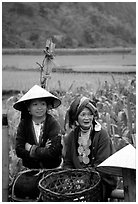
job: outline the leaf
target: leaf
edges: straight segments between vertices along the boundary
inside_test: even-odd
[[[131,137],[132,135],[132,143],[135,148],[136,148],[136,134],[132,134]]]
[[[98,110],[101,111],[103,108],[103,103],[101,102],[97,102],[97,104],[96,105]]]
[[[118,121],[118,122],[122,121],[122,111],[119,111],[118,114],[118,119],[117,117]]]
[[[111,130],[111,123],[110,114],[108,113],[106,113],[106,120],[108,133],[110,136]]]
[[[123,122],[126,127],[127,125],[128,121],[126,113],[123,111],[119,111],[118,114],[118,122]]]
[[[129,98],[130,96],[130,102],[131,102],[136,105],[136,93],[130,93]]]

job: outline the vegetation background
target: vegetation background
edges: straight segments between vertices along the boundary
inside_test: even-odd
[[[52,37],[54,42],[56,43],[56,48],[72,48],[85,47],[89,48],[102,47],[115,47],[119,46],[128,47],[135,46],[136,40],[136,2],[9,2],[2,2],[2,48],[43,48],[45,42],[48,37]]]
[[[9,50],[8,54],[15,49],[19,55],[22,48],[27,50],[34,49],[43,49],[45,45],[46,40],[51,37],[57,48],[76,48],[78,49],[83,48],[108,48],[108,55],[115,47],[131,48],[135,48],[136,44],[136,2],[2,2],[2,51]],[[71,102],[77,95],[84,95],[91,98],[96,103],[99,114],[99,121],[106,129],[111,139],[116,151],[120,149],[124,146],[129,143],[136,147],[136,79],[135,74],[127,76],[123,72],[124,80],[118,80],[112,75],[112,82],[105,80],[105,74],[101,77],[95,93],[85,77],[84,76],[85,86],[80,83],[80,87],[72,87],[75,85],[71,82],[69,89],[65,92],[61,86],[62,82],[61,76],[59,73],[59,85],[56,90],[50,90],[62,100],[62,104],[57,110],[53,110],[52,114],[59,120],[62,128],[64,129],[64,125],[65,113]],[[13,103],[17,101],[22,95],[22,92],[10,92],[2,90],[3,92],[3,106],[6,110],[8,121],[8,127],[9,153],[8,157],[9,167],[9,200],[11,200],[11,189],[14,180],[20,171],[24,169],[22,165],[21,159],[17,158],[15,150],[15,142],[17,127],[20,120],[20,112],[13,109]],[[15,76],[17,72],[14,68],[12,71],[6,73],[9,79],[4,82],[9,83],[11,74],[14,74],[14,82],[17,89],[19,88],[17,81],[20,78]],[[25,78],[22,71],[19,75],[24,79],[24,86],[29,72],[28,72]],[[5,159],[8,151],[3,146],[3,158]],[[122,54],[122,59],[128,59],[128,55]],[[32,79],[34,75],[34,71],[32,71],[30,79]],[[105,83],[101,84],[101,79],[103,76]],[[92,54],[94,54],[101,58],[98,52]],[[7,62],[11,56],[7,55]],[[115,62],[114,66],[116,71],[117,66]],[[119,180],[118,187],[120,186],[121,180]],[[104,59],[102,63],[106,66]],[[10,86],[11,91],[14,86]],[[3,178],[7,178],[6,177],[3,173]],[[73,72],[71,77],[75,75]],[[136,53],[130,53],[134,55]],[[30,50],[27,54],[29,55]],[[69,76],[68,81],[70,82]]]

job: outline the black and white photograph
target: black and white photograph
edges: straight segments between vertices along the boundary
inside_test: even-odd
[[[2,21],[2,119],[2,202],[136,202],[136,1],[125,2],[99,1],[48,1],[13,1],[1,1]]]

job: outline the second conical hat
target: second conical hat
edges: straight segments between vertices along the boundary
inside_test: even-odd
[[[31,89],[16,102],[16,103],[12,106],[16,109],[20,111],[22,111],[25,107],[26,102],[33,99],[43,98],[44,99],[53,107],[51,108],[55,108],[58,107],[61,103],[60,99],[55,96],[43,88],[39,87],[41,86],[35,85],[31,88]]]
[[[122,168],[135,169],[136,169],[136,149],[130,144],[129,144],[118,151],[112,155],[100,164],[97,166],[97,170],[101,172],[109,174],[118,176],[122,176]]]

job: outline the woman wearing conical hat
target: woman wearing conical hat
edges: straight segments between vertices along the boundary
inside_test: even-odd
[[[21,111],[22,115],[20,123],[17,130],[16,145],[16,152],[18,157],[22,159],[24,166],[30,169],[34,169],[47,168],[49,169],[58,167],[60,165],[61,161],[62,150],[61,139],[60,132],[61,134],[61,128],[59,124],[55,118],[47,112],[49,109],[58,107],[61,103],[60,99],[55,96],[49,92],[37,85],[35,85],[21,98],[15,103],[13,107],[17,110]]]
[[[66,151],[64,157],[63,168],[70,168],[77,169],[86,168],[95,170],[98,164],[99,164],[107,158],[112,154],[111,142],[109,137],[107,133],[97,121],[96,119],[98,115],[97,109],[94,104],[89,98],[81,96],[79,96],[72,102],[67,112],[66,117],[67,115],[65,122],[67,122],[72,130],[70,132],[67,136],[65,141]],[[116,186],[116,179],[110,176],[106,175],[101,175],[103,191],[103,196],[102,201],[107,201],[108,195],[109,197],[111,192]],[[65,126],[66,128],[66,123]]]

